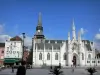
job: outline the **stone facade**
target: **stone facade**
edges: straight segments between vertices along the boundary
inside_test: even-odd
[[[41,13],[39,13],[39,17],[38,24],[36,28],[36,34],[34,35],[34,39],[32,40],[33,46],[32,44],[33,48],[33,66],[40,66],[44,65],[44,64],[49,66],[54,65],[52,66],[59,65],[59,62],[63,67],[68,66],[74,65],[73,64],[73,60],[76,66],[91,66],[100,65],[100,61],[96,59],[95,54],[95,52],[94,43],[88,40],[82,40],[81,37],[81,33],[79,30],[78,37],[77,39],[76,36],[76,32],[74,22],[73,20],[72,25],[72,40],[70,37],[70,32],[68,32],[68,38],[65,38],[69,40],[47,40],[43,34],[43,30],[41,18]]]

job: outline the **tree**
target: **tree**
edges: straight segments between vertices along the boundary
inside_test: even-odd
[[[50,73],[48,74],[59,75],[63,75],[63,71],[61,71],[61,67],[59,66],[55,66],[53,70],[53,67],[51,70],[50,68]]]
[[[97,72],[95,68],[93,68],[89,67],[91,68],[85,69],[91,74],[89,75],[93,75],[93,73]]]
[[[31,48],[29,54],[29,55],[27,59],[27,63],[28,63],[32,65],[33,56],[33,52]]]

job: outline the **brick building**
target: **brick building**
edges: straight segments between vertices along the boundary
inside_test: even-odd
[[[5,47],[5,43],[0,43],[0,65],[3,65],[4,61],[4,53]]]
[[[26,46],[24,49],[24,56],[23,57],[24,61],[27,61],[29,54],[29,50]]]

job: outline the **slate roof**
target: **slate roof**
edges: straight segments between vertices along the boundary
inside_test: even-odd
[[[10,41],[22,41],[22,39],[18,36],[16,36],[12,38],[11,37]]]
[[[92,51],[92,49],[90,43],[92,44],[94,43],[88,40],[82,40],[82,43],[83,41],[86,48],[88,51]],[[85,44],[85,42],[86,42],[86,43]]]
[[[66,41],[67,40],[45,40],[45,43],[62,43]]]
[[[65,43],[66,41],[66,46],[68,49],[68,40],[45,40],[45,42],[43,43],[36,43],[38,50],[39,48],[43,50],[44,49],[44,45],[45,45],[45,49],[50,49],[51,51],[53,45],[53,49],[56,50],[56,49],[60,50],[60,46],[62,46],[64,41]],[[86,50],[91,51],[92,51],[91,44],[90,46],[90,41],[88,40],[82,40],[82,43],[83,41],[86,49]],[[91,43],[93,43],[92,41]],[[85,42],[86,42],[86,43],[85,44]]]

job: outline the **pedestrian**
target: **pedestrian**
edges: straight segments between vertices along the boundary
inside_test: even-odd
[[[26,63],[27,62],[23,61],[21,62],[21,66],[18,67],[16,75],[26,75],[26,65],[25,67]]]
[[[74,64],[72,67],[72,72],[74,72]]]
[[[14,73],[14,66],[12,64],[12,73]]]

